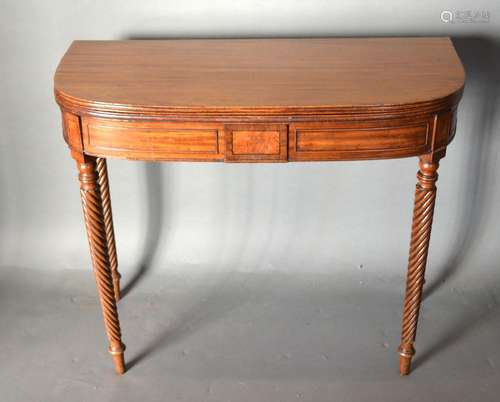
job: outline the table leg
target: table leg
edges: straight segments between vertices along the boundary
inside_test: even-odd
[[[97,164],[98,179],[102,201],[102,205],[109,258],[110,266],[112,275],[114,292],[116,301],[119,301],[121,297],[120,286],[120,280],[121,276],[118,270],[118,264],[115,241],[112,212],[107,167],[106,158],[97,158],[96,166]]]
[[[398,350],[400,357],[400,374],[405,375],[409,374],[412,357],[415,353],[414,344],[421,301],[428,251],[436,194],[436,182],[438,177],[437,170],[439,165],[438,161],[433,159],[432,155],[423,155],[420,159],[415,196],[410,248],[402,323],[401,343]]]
[[[115,297],[106,230],[103,201],[99,181],[96,158],[77,154],[76,158],[79,171],[80,190],[85,221],[96,282],[107,335],[109,342],[109,351],[113,357],[116,373],[121,374],[125,373],[124,356],[125,345],[121,342],[121,333],[117,308],[117,301]]]

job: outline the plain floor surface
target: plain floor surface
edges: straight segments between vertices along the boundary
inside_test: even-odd
[[[122,377],[115,375],[107,348],[92,272],[63,271],[50,274],[25,268],[2,267],[0,271],[0,398],[1,402],[156,401],[424,401],[500,401],[500,288],[494,283],[481,290],[444,286],[425,299],[419,329],[414,370],[409,377],[399,377],[396,350],[399,338],[403,283],[401,278],[387,280],[351,275],[260,273],[173,274],[151,275],[125,296],[119,306],[129,371]]]

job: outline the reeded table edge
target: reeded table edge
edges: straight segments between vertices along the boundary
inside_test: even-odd
[[[292,106],[241,107],[175,106],[157,106],[132,104],[117,104],[87,100],[73,97],[56,88],[54,90],[56,101],[62,109],[79,114],[85,114],[106,115],[120,117],[141,117],[145,116],[152,117],[164,117],[168,116],[177,117],[233,117],[246,116],[257,117],[261,116],[284,117],[335,116],[392,116],[401,116],[428,113],[437,113],[455,107],[462,97],[465,81],[465,76],[462,85],[459,89],[446,96],[426,101],[402,104],[360,105]]]

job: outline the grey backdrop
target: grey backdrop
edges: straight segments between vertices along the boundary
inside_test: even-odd
[[[435,223],[431,244],[428,286],[432,291],[445,281],[475,280],[479,284],[498,279],[500,260],[500,182],[499,173],[500,87],[500,4],[496,1],[424,1],[403,3],[399,1],[238,1],[230,0],[194,1],[1,1],[0,6],[0,195],[0,266],[49,270],[90,269],[75,167],[62,138],[59,111],[52,94],[52,78],[59,59],[74,39],[117,39],[171,37],[194,37],[430,35],[451,35],[467,70],[467,85],[459,111],[457,135],[441,165]],[[326,272],[355,275],[360,271],[382,282],[405,274],[417,160],[412,158],[402,160],[271,165],[174,163],[154,164],[113,160],[109,164],[118,253],[125,283],[136,282],[151,272],[246,271]],[[490,23],[443,23],[440,19],[441,10],[485,10],[490,12]]]

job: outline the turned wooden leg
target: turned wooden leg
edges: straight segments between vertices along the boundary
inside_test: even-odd
[[[125,345],[121,342],[121,333],[114,290],[106,230],[102,199],[98,177],[96,158],[81,155],[77,158],[77,166],[79,170],[80,189],[84,215],[91,255],[106,331],[109,342],[109,351],[113,357],[116,373],[121,374],[125,373],[124,356]]]
[[[428,250],[436,195],[436,182],[438,177],[437,170],[439,165],[437,160],[433,160],[432,155],[420,156],[419,170],[417,177],[410,248],[402,322],[401,343],[398,350],[400,357],[400,374],[405,375],[409,374],[412,357],[415,353],[414,344],[421,301]]]
[[[98,179],[102,201],[102,205],[107,244],[108,248],[109,260],[113,281],[114,292],[116,301],[119,301],[121,297],[120,286],[120,280],[121,276],[118,270],[118,264],[115,241],[111,203],[106,158],[97,158],[97,165]]]

